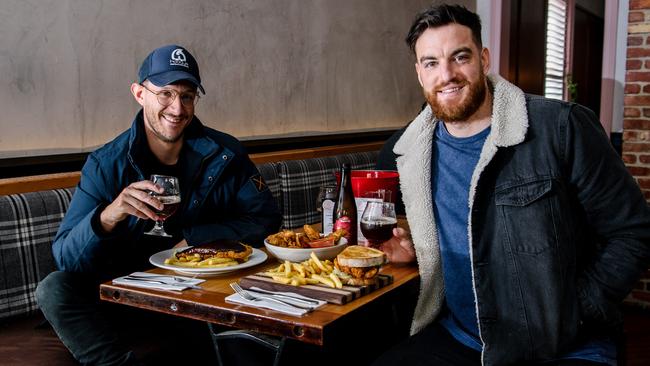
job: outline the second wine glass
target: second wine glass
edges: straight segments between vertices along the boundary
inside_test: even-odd
[[[161,219],[156,221],[154,227],[149,231],[143,234],[167,237],[173,236],[164,231],[164,222],[166,219],[174,214],[180,205],[181,199],[178,178],[172,176],[158,175],[153,174],[150,179],[153,183],[163,188],[163,193],[150,192],[150,194],[158,199],[164,206],[162,210],[158,210],[154,208],[154,211]]]
[[[362,215],[360,225],[361,231],[371,247],[377,247],[382,243],[388,240],[393,236],[392,231],[397,226],[397,222],[394,204],[390,202],[369,201],[367,204]]]

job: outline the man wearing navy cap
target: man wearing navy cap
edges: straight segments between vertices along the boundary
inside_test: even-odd
[[[148,259],[152,254],[175,246],[196,245],[220,239],[237,240],[260,247],[265,236],[279,228],[281,217],[275,200],[242,146],[234,137],[204,126],[193,114],[200,92],[205,93],[196,60],[185,48],[173,44],[156,49],[147,56],[139,69],[138,82],[131,85],[131,91],[135,99],[142,107],[129,129],[90,155],[83,168],[80,182],[53,243],[53,254],[58,270],[47,276],[38,286],[36,293],[39,306],[59,337],[75,358],[82,364],[118,365],[135,363],[138,357],[122,335],[137,329],[150,329],[137,323],[144,315],[140,313],[125,315],[121,306],[99,303],[98,286],[102,281],[149,268]],[[165,221],[165,230],[171,238],[143,235],[158,218],[154,209],[162,209],[163,204],[148,192],[161,190],[147,178],[153,173],[179,177],[181,194],[181,207]],[[154,337],[156,331],[151,329],[143,338]],[[187,339],[187,334],[177,333],[177,338]],[[201,333],[208,336],[204,325]]]

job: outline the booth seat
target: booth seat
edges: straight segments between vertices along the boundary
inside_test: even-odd
[[[52,241],[68,207],[75,188],[63,188],[0,196],[0,365],[75,365],[75,361],[58,339],[41,314],[36,303],[34,293],[39,281],[56,269],[51,251]],[[373,169],[378,156],[378,151],[339,154],[332,156],[258,164],[258,168],[281,209],[283,216],[283,228],[295,228],[320,221],[320,217],[316,209],[316,197],[319,186],[336,183],[334,173],[344,163],[350,163],[353,169]]]

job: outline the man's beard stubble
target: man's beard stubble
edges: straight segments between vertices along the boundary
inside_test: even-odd
[[[485,75],[481,73],[478,82],[471,84],[466,84],[469,88],[469,95],[465,101],[455,105],[448,106],[439,104],[437,98],[437,93],[435,90],[431,92],[424,90],[425,97],[432,110],[433,115],[438,119],[447,122],[452,122],[465,121],[475,113],[480,107],[486,97],[486,79]],[[452,80],[453,82],[457,80]]]
[[[161,115],[156,115],[153,113],[147,116],[149,118],[145,118],[145,123],[149,125],[150,129],[157,138],[161,141],[167,143],[175,143],[182,139],[184,135],[185,129],[179,134],[177,136],[171,137],[164,135],[162,131],[157,128],[162,122],[159,121],[164,117]],[[157,121],[158,125],[155,124],[151,121]]]

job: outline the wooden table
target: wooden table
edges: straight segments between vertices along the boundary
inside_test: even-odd
[[[419,279],[416,265],[398,265],[388,264],[382,268],[382,273],[393,275],[393,283],[343,305],[328,304],[302,317],[295,317],[268,310],[233,304],[225,302],[225,298],[233,293],[228,284],[244,276],[262,271],[267,268],[277,266],[279,262],[270,257],[261,265],[212,278],[201,284],[202,290],[186,290],[179,293],[115,285],[110,282],[100,285],[100,296],[102,300],[208,322],[246,330],[250,330],[276,336],[293,339],[307,343],[321,346],[326,345],[328,330],[345,318],[360,314],[365,307],[382,298],[416,284]],[[152,269],[152,273],[172,273],[162,269]]]

